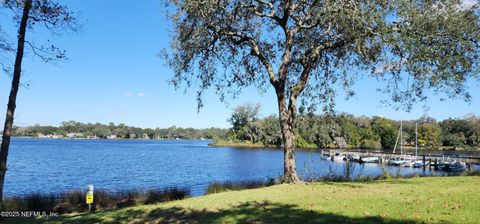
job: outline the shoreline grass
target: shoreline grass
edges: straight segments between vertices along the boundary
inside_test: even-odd
[[[86,191],[77,190],[55,194],[51,194],[33,193],[28,195],[20,196],[6,197],[3,201],[3,207],[2,211],[34,211],[51,212],[60,214],[84,212],[88,211],[88,206],[86,203]],[[111,192],[100,189],[94,192],[94,204],[92,204],[92,210],[109,210],[145,204],[152,204],[160,202],[165,202],[184,199],[190,197],[190,191],[185,188],[172,187],[172,188],[141,190],[115,192]]]
[[[171,223],[350,223],[474,223],[480,221],[480,214],[478,210],[480,202],[479,176],[458,176],[456,177],[428,177],[404,179],[395,179],[364,182],[325,182],[290,185],[286,184],[281,184],[263,188],[226,192],[164,203],[138,206],[115,210],[90,213],[62,215],[58,217],[21,219],[22,223]]]
[[[280,148],[274,145],[265,145],[261,143],[242,142],[238,142],[222,141],[218,141],[208,144],[208,146],[217,147],[227,147],[246,148]]]
[[[264,148],[281,149],[281,146],[277,145],[266,145],[262,143],[253,143],[249,141],[235,142],[237,141],[226,141],[220,140],[209,144],[209,146],[216,147],[227,147],[244,148],[248,149],[249,148],[253,149]],[[297,147],[298,149],[307,150],[311,150],[318,149],[318,147],[312,144],[310,144],[306,146],[308,147]]]
[[[214,182],[209,185],[206,191],[205,195],[225,192],[230,191],[236,191],[250,189],[255,189],[272,186],[279,183],[278,182],[277,180],[272,178],[267,179],[269,180],[258,180],[242,181],[238,181]]]

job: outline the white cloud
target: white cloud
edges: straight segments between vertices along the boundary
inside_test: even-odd
[[[147,95],[143,92],[135,93],[131,92],[127,92],[123,95],[130,97],[144,97]]]

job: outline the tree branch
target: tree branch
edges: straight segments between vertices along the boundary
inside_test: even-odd
[[[65,52],[60,51],[60,50],[52,45],[50,49],[49,50],[44,48],[45,47],[38,47],[34,46],[31,42],[25,40],[25,43],[29,45],[33,52],[35,56],[39,57],[41,59],[45,62],[58,61],[60,61],[60,59],[66,59],[65,54]],[[54,52],[57,51],[57,53]]]
[[[279,69],[279,77],[282,82],[286,81],[288,71],[288,67],[291,61],[291,59],[292,53],[291,53],[293,45],[294,39],[295,34],[297,33],[297,28],[290,30],[286,33],[285,49],[282,58],[282,63]]]
[[[247,37],[250,45],[251,46],[253,55],[255,55],[262,63],[266,68],[269,75],[270,82],[276,89],[277,87],[278,80],[276,79],[274,71],[272,66],[268,60],[261,52],[259,47],[253,38],[249,37]]]
[[[236,32],[225,32],[219,31],[220,34],[223,35],[231,37],[236,37],[241,39],[236,42],[236,44],[240,44],[246,42],[247,42],[251,49],[251,53],[258,58],[265,67],[269,76],[270,82],[276,89],[277,87],[278,81],[276,77],[274,72],[273,67],[269,61],[262,53],[259,46],[255,40],[254,38],[244,35],[242,35]]]
[[[37,52],[37,48],[32,44],[28,41],[25,41],[25,43],[27,43],[30,47],[32,51],[34,54],[35,55],[37,56],[44,61],[48,61],[51,59],[47,57],[46,57],[43,55]]]
[[[278,23],[279,25],[281,22],[281,18],[276,15],[276,11],[275,11],[273,3],[260,0],[256,0],[254,1],[258,3],[261,5],[266,6],[270,9],[270,13],[266,14],[260,11],[262,10],[259,9],[259,5],[251,4],[246,5],[242,5],[239,7],[252,8],[253,8],[253,12],[258,16],[264,18],[268,18],[272,19]]]
[[[291,0],[285,0],[284,13],[283,17],[281,18],[281,22],[280,24],[283,29],[286,35],[288,32],[288,20],[290,16],[291,10],[292,12],[292,7]]]
[[[317,64],[323,50],[337,47],[343,44],[343,40],[340,40],[336,42],[330,42],[317,46],[309,57],[308,61],[307,62],[303,64],[303,70],[301,74],[298,82],[292,87],[291,92],[291,96],[295,98],[296,99],[303,91],[307,83],[310,76],[310,74]]]

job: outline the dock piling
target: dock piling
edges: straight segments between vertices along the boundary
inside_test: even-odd
[[[426,158],[424,154],[422,157],[423,166],[423,170],[427,169],[426,168]]]

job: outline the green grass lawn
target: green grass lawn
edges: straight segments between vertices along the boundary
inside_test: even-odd
[[[470,177],[432,177],[388,180],[358,183],[322,183],[291,185],[277,185],[259,189],[220,193],[167,203],[134,207],[111,211],[98,212],[87,214],[72,214],[48,219],[44,218],[33,220],[6,220],[36,223],[171,223],[347,223],[480,223],[480,176]]]

